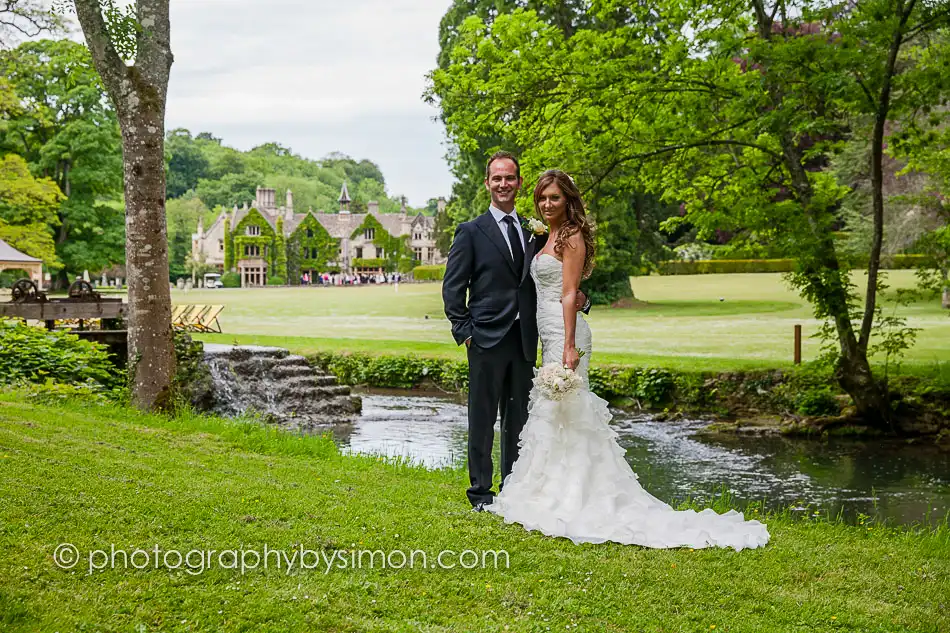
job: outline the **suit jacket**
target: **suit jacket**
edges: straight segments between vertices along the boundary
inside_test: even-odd
[[[523,229],[525,252],[521,275],[517,275],[509,248],[490,211],[471,221],[458,225],[448,256],[442,290],[445,312],[452,325],[453,337],[460,346],[470,336],[473,343],[483,348],[490,348],[498,344],[507,333],[520,313],[522,347],[526,361],[534,363],[537,357],[538,337],[536,318],[537,299],[534,283],[529,273],[531,260],[543,247],[546,236],[535,236]]]

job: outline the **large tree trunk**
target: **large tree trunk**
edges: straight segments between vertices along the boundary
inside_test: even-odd
[[[171,405],[171,384],[175,370],[175,361],[171,322],[171,300],[168,279],[167,233],[165,211],[165,176],[163,154],[164,113],[142,104],[133,121],[121,120],[123,143],[126,212],[126,270],[130,311],[128,330],[129,367],[133,369],[133,399],[136,405],[145,409],[165,409]]]
[[[135,65],[127,66],[119,56],[102,14],[101,0],[74,0],[78,17],[95,64],[119,117],[123,140],[124,179],[126,202],[126,273],[129,290],[128,341],[133,403],[143,409],[164,409],[172,405],[172,381],[176,370],[171,323],[171,304],[168,276],[167,230],[165,216],[164,117],[170,68],[173,60],[170,47],[169,0],[136,0],[136,19],[140,28],[135,31]]]

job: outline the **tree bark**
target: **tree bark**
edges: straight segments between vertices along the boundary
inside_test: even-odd
[[[110,97],[116,107],[122,133],[126,208],[126,274],[129,291],[128,344],[133,404],[144,410],[167,409],[172,405],[172,382],[176,371],[171,322],[171,304],[168,274],[167,231],[165,213],[164,122],[169,73],[173,59],[170,48],[169,0],[136,0],[136,17],[140,27],[136,39],[136,62],[128,67],[118,55],[105,25],[99,0],[75,0],[76,11],[95,64]]]

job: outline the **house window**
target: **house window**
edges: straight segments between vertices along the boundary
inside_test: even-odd
[[[373,228],[367,228],[364,232],[364,239],[369,240],[374,240],[375,234],[375,229]]]
[[[256,225],[249,225],[246,229],[246,235],[251,236],[256,236],[260,235],[260,227]]]
[[[384,248],[380,248],[378,249],[377,250],[377,258],[383,259],[386,257]]]
[[[358,259],[362,259],[363,257],[363,248],[361,247],[357,247],[356,250],[356,258]]]
[[[306,231],[306,235],[308,238],[312,238],[313,236],[313,231],[311,228],[307,228]]]
[[[260,256],[260,247],[256,245],[245,245],[244,250],[244,256]]]
[[[417,261],[422,261],[422,250],[424,250],[420,247],[416,247],[418,248],[414,248],[414,260]]]
[[[223,252],[224,250],[224,243],[223,239],[219,239],[218,242],[219,248],[219,252]]]
[[[423,234],[418,232],[413,234],[413,239],[418,241],[423,239],[422,235]]]

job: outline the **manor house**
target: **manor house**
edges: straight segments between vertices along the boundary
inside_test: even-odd
[[[351,201],[344,181],[339,198],[339,210],[335,213],[317,212],[295,213],[292,191],[286,191],[286,204],[278,207],[275,201],[275,189],[258,187],[254,204],[249,209],[247,204],[221,213],[210,227],[204,228],[199,218],[197,232],[192,235],[192,259],[215,266],[219,272],[231,271],[240,273],[242,287],[266,285],[268,278],[279,275],[288,284],[299,284],[301,275],[339,272],[349,274],[391,272],[398,265],[405,266],[410,258],[417,264],[444,264],[445,256],[436,248],[434,230],[435,216],[409,215],[404,202],[400,213],[379,213],[378,202],[367,202],[367,213],[350,213]],[[440,197],[438,213],[444,212],[445,201]]]

